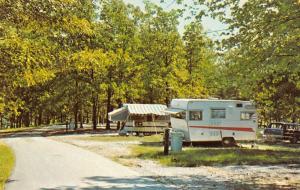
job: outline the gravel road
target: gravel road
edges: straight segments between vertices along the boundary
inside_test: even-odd
[[[118,142],[106,142],[82,140],[78,137],[85,137],[85,135],[78,135],[76,136],[70,136],[50,137],[54,140],[71,144],[91,151],[109,158],[117,158],[122,164],[130,165],[133,170],[144,176],[151,176],[162,183],[166,184],[181,190],[185,189],[188,190],[209,189],[214,190],[260,190],[258,189],[279,190],[285,189],[292,190],[300,190],[300,164],[270,165],[257,165],[251,166],[247,165],[239,166],[203,166],[191,168],[192,167],[164,167],[151,160],[143,160],[130,157],[130,146],[140,143],[138,141]]]
[[[11,146],[15,152],[16,158],[16,164],[12,175],[6,185],[6,190],[71,190],[118,189],[145,189],[149,190],[153,189],[172,189],[172,186],[163,185],[152,178],[142,175],[131,169],[93,152],[68,144],[41,137],[24,137],[22,138],[10,138],[4,139],[4,142]]]

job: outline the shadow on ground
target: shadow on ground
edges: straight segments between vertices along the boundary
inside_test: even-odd
[[[117,190],[129,190],[133,189],[140,190],[154,190],[185,189],[198,189],[227,190],[237,190],[270,189],[270,190],[283,189],[295,190],[300,188],[300,184],[288,185],[262,184],[256,184],[254,180],[253,183],[245,183],[237,181],[217,181],[213,180],[208,177],[204,176],[189,176],[186,178],[182,178],[174,177],[172,181],[176,181],[176,183],[172,183],[168,182],[168,179],[161,178],[150,176],[146,177],[128,178],[121,178],[98,176],[92,176],[82,180],[83,187],[69,186],[61,186],[53,188],[42,188],[39,190],[98,190],[102,189]]]
[[[26,129],[22,131],[8,132],[0,132],[0,138],[8,138],[27,137],[38,137],[57,136],[69,135],[84,134],[97,134],[114,133],[118,131],[113,129],[111,130],[107,130],[100,128],[95,130],[91,129],[88,128],[88,129],[83,128],[83,129],[80,128],[76,130],[71,130],[65,131],[67,130],[62,128],[58,129],[50,129],[44,128],[46,129],[40,128],[38,129]]]
[[[275,147],[279,147],[294,148],[299,148],[300,146],[300,141],[299,141],[296,143],[291,143],[288,141],[283,141],[269,142],[265,142],[261,141],[256,143],[258,144],[256,145],[269,145]]]

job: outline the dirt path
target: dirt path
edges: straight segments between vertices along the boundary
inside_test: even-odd
[[[130,149],[128,148],[130,145],[140,143],[138,142],[110,142],[88,141],[79,140],[78,137],[51,137],[59,141],[63,141],[92,151],[110,158],[116,158],[122,163],[130,166],[139,173],[144,176],[152,176],[162,183],[175,186],[179,189],[258,189],[300,189],[300,165],[287,165],[265,166],[205,166],[193,168],[181,167],[164,167],[152,161],[136,159],[130,159],[127,157],[130,153]]]

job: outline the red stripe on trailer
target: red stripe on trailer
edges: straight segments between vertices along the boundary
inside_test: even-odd
[[[188,127],[196,128],[211,129],[216,129],[225,130],[240,131],[249,132],[253,132],[255,131],[251,128],[237,127],[227,127],[211,126],[190,126]]]

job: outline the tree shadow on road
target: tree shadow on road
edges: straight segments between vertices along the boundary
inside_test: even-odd
[[[220,189],[225,190],[239,190],[268,189],[273,190],[280,189],[284,189],[295,190],[299,188],[300,184],[288,185],[264,184],[256,184],[255,181],[249,183],[244,183],[240,181],[227,181],[221,180],[217,181],[210,178],[206,176],[192,175],[194,176],[186,176],[182,178],[178,176],[158,177],[157,176],[137,177],[128,177],[121,178],[115,177],[95,176],[84,178],[82,182],[84,184],[83,187],[69,186],[62,186],[54,188],[42,188],[39,190],[98,190],[102,189],[117,190],[129,190],[133,189],[140,190],[158,190],[181,189],[209,189],[216,190]]]
[[[149,177],[126,177],[122,178],[116,177],[94,176],[90,177],[87,177],[82,180],[83,187],[71,186],[61,186],[53,188],[40,188],[40,190],[98,190],[102,189],[117,190],[129,190],[133,189],[140,190],[160,190],[158,189],[166,190],[173,189],[175,188],[168,186],[170,185],[165,185],[157,181],[153,178]]]

